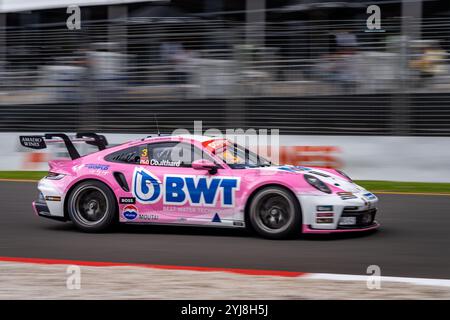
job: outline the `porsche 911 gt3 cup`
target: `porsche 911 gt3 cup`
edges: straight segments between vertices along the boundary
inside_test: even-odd
[[[224,139],[191,135],[149,137],[108,148],[106,138],[92,133],[78,134],[76,138],[98,147],[98,151],[81,157],[69,137],[64,134],[47,134],[43,136],[20,136],[22,145],[32,148],[46,148],[46,142],[64,142],[72,159],[49,161],[50,173],[38,183],[39,199],[32,203],[37,216],[72,222],[81,230],[89,232],[101,232],[117,223],[195,225],[218,227],[251,228],[264,237],[275,239],[285,238],[302,233],[331,233],[365,231],[377,228],[379,224],[375,220],[378,199],[375,195],[356,184],[344,173],[334,169],[273,164],[243,147]]]

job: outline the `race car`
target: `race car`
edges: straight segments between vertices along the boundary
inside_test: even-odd
[[[288,238],[303,233],[336,233],[375,230],[379,225],[375,220],[378,200],[375,195],[354,183],[345,173],[335,169],[286,165],[276,165],[255,153],[227,139],[192,135],[164,136],[151,136],[108,148],[106,137],[92,133],[80,133],[74,138],[99,148],[96,152],[81,157],[71,140],[66,134],[57,133],[40,136],[20,136],[21,145],[31,148],[41,149],[46,147],[46,142],[64,142],[71,159],[49,161],[49,173],[38,182],[39,198],[32,205],[37,216],[71,222],[82,231],[91,232],[105,231],[117,223],[138,224],[160,224],[242,228],[249,227],[265,238],[276,239]]]

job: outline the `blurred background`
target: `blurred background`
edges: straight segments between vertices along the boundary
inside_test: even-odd
[[[69,30],[66,25],[68,6],[78,1],[30,0],[22,1],[2,0],[0,19],[0,130],[88,130],[136,132],[147,132],[154,127],[153,113],[157,113],[161,129],[170,132],[176,128],[193,126],[193,120],[203,120],[205,127],[279,128],[283,134],[449,135],[450,131],[450,73],[448,52],[450,48],[450,6],[448,1],[377,1],[381,11],[380,30],[369,30],[366,23],[370,15],[365,11],[372,2],[359,1],[269,0],[228,0],[110,1],[78,0],[81,10],[81,29]]]
[[[429,148],[421,150],[421,156],[448,144],[448,140],[419,140],[425,137],[450,137],[450,3],[442,0],[367,1],[267,0],[174,0],[170,1],[96,0],[61,1],[51,0],[0,0],[0,130],[4,132],[81,131],[90,130],[106,133],[155,133],[155,114],[161,131],[169,133],[178,128],[192,129],[195,120],[202,120],[204,128],[277,128],[282,135],[345,136],[353,143],[351,147],[343,147],[343,154],[350,148],[355,153],[362,140],[353,141],[350,137],[415,137],[407,142],[397,142],[389,148],[397,151],[406,145],[410,152],[418,144]],[[65,23],[68,18],[67,7],[77,3],[81,9],[81,29],[69,30]],[[379,27],[374,29],[368,25],[368,7],[374,4],[380,7]],[[373,141],[372,152],[394,158],[388,151],[378,151],[387,140]],[[336,152],[345,141],[341,139],[328,143]],[[442,179],[450,181],[449,171]],[[343,166],[334,162],[325,166]],[[286,145],[299,145],[289,140]],[[315,144],[324,145],[322,139]]]

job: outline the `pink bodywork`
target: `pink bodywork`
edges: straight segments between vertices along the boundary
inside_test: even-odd
[[[291,190],[296,194],[323,194],[305,181],[299,173],[303,173],[300,171],[295,173],[271,167],[265,168],[233,169],[205,148],[200,140],[180,137],[163,136],[134,141],[93,153],[75,160],[54,160],[49,162],[51,172],[67,174],[64,178],[53,182],[54,186],[64,195],[68,193],[71,187],[82,180],[93,179],[101,181],[111,188],[118,200],[120,222],[138,223],[152,222],[161,223],[175,223],[184,221],[188,219],[196,224],[211,224],[215,216],[219,216],[221,221],[229,221],[242,220],[244,210],[250,196],[258,188],[268,185],[281,185]],[[119,198],[132,198],[133,178],[136,168],[143,168],[163,182],[165,175],[219,178],[236,178],[239,182],[234,194],[233,206],[224,206],[220,198],[224,195],[219,192],[217,200],[213,206],[193,205],[188,202],[180,205],[165,204],[163,195],[156,203],[144,204],[137,201],[132,204],[120,203]],[[200,170],[192,168],[131,164],[105,161],[105,156],[123,149],[155,142],[170,142],[177,141],[191,143],[211,156],[221,166],[213,176],[206,170]],[[123,173],[130,189],[129,193],[124,191],[113,176],[114,171]],[[137,211],[137,217],[131,221],[124,214],[125,209],[130,210],[130,208]],[[347,191],[333,185],[329,185],[333,193]],[[317,233],[317,230],[311,230],[304,224],[302,232]],[[325,232],[344,232],[353,230],[326,230]],[[333,169],[323,169],[338,174]]]

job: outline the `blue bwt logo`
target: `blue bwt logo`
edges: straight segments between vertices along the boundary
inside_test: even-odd
[[[188,203],[194,206],[216,206],[220,194],[221,203],[219,204],[223,207],[233,207],[235,204],[235,193],[239,188],[239,178],[217,177],[178,176],[174,176],[166,175],[164,183],[165,189],[164,200],[164,204],[181,205]]]
[[[132,189],[133,194],[140,203],[149,204],[155,203],[160,200],[161,192],[161,187],[159,179],[146,170],[141,168],[136,168],[134,172],[133,179],[133,191]]]
[[[216,206],[220,199],[220,205],[223,207],[233,207],[235,204],[235,194],[239,187],[240,179],[236,177],[200,177],[192,175],[164,175],[163,193],[161,189],[162,184],[159,179],[143,168],[136,168],[134,172],[132,191],[138,202],[145,204],[152,204],[158,202],[163,194],[164,200],[164,204],[171,205],[183,205],[187,203],[194,206]]]

